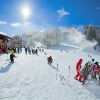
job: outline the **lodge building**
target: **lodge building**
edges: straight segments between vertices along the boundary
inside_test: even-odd
[[[1,34],[0,35],[0,54],[5,53],[7,53],[8,48],[7,44],[8,42],[11,38],[5,35]]]

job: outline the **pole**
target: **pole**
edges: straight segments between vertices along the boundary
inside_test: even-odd
[[[70,65],[69,67],[69,71],[68,80],[70,80]]]
[[[57,65],[57,70],[58,68],[58,63]]]

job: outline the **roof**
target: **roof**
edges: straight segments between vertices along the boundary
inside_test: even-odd
[[[5,35],[1,34],[0,35],[0,39],[10,40],[11,38]]]

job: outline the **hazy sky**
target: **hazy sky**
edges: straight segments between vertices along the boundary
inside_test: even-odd
[[[3,32],[9,35],[10,36],[14,34],[21,34],[21,33],[30,31],[47,29],[50,28],[63,27],[77,25],[88,25],[92,23],[92,24],[100,26],[100,0],[0,0],[0,32]]]

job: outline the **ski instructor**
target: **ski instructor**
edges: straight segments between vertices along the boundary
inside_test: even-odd
[[[81,59],[77,62],[76,67],[77,75],[73,78],[76,79],[79,77],[79,79],[77,80],[81,81],[81,76],[80,72],[81,70],[81,66],[83,59]]]

